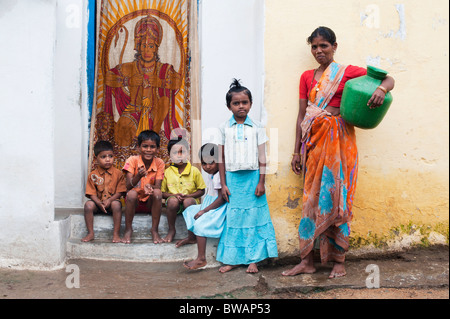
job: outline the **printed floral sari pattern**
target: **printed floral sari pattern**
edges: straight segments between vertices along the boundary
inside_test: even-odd
[[[351,212],[357,176],[358,159],[354,127],[346,123],[340,115],[334,116],[324,110],[337,88],[346,67],[333,62],[325,71],[317,84],[311,91],[305,118],[302,124],[302,156],[304,180],[303,207],[299,230],[301,257],[306,257],[314,247],[315,240],[319,239],[321,259],[323,263],[330,261],[344,262],[345,253],[348,249],[348,242],[350,231]]]

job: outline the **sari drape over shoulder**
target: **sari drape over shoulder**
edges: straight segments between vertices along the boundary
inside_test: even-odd
[[[349,245],[350,222],[352,218],[352,207],[357,177],[358,157],[354,127],[344,121],[340,115],[334,116],[329,113],[325,109],[337,89],[346,67],[333,62],[324,72],[321,78],[310,92],[305,117],[301,124],[302,130],[302,168],[304,175],[304,187],[302,216],[299,227],[300,248],[301,258],[306,257],[314,247],[315,240],[319,238],[321,260],[323,264],[329,261],[343,262]]]

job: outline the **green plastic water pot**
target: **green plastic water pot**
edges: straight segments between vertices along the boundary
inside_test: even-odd
[[[392,102],[393,98],[389,91],[386,95],[383,103],[379,108],[370,109],[367,104],[372,95],[382,81],[386,76],[387,72],[381,69],[371,66],[367,66],[367,75],[352,79],[347,81],[345,85],[341,101],[341,116],[346,122],[363,129],[370,129],[374,128],[382,121],[388,110]]]

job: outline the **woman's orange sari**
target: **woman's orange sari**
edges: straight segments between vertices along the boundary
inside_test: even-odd
[[[302,123],[302,167],[304,174],[304,187],[302,216],[299,228],[301,258],[305,258],[314,247],[315,240],[319,238],[321,260],[323,264],[329,261],[343,262],[349,245],[350,222],[352,218],[352,206],[357,177],[358,159],[355,132],[354,127],[343,120],[340,115],[334,116],[324,110],[334,94],[345,71],[345,67],[334,62],[324,71],[321,78],[309,95],[308,105],[305,117]]]

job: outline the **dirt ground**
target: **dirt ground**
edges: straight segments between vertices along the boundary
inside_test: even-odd
[[[404,252],[370,256],[347,258],[347,276],[336,279],[327,279],[330,270],[330,266],[319,266],[316,274],[291,277],[281,276],[281,272],[291,267],[294,263],[286,260],[261,266],[259,274],[247,274],[244,266],[224,274],[219,274],[217,266],[195,271],[186,270],[180,263],[135,263],[89,260],[69,260],[66,268],[53,271],[40,271],[0,269],[0,300],[9,299],[188,299],[228,300],[249,299],[255,300],[282,299],[443,299],[449,299],[449,256],[448,245],[440,247],[412,249]],[[377,263],[382,270],[382,279],[380,288],[366,289],[365,279],[368,275],[364,271],[366,265]],[[69,265],[75,265],[79,272],[79,287],[76,287],[76,280],[72,280],[75,273]]]

